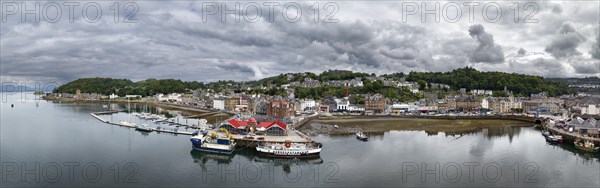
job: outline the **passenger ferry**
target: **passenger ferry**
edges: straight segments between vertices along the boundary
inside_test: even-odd
[[[193,149],[200,151],[207,152],[223,154],[232,154],[235,149],[236,144],[225,129],[226,134],[225,137],[220,137],[214,132],[209,136],[207,131],[202,131],[202,135],[196,132],[190,139],[192,143]]]
[[[293,143],[289,141],[284,142],[286,143],[263,143],[257,146],[256,149],[260,155],[268,157],[283,158],[308,158],[319,157],[321,150],[322,144],[314,142],[312,143]]]

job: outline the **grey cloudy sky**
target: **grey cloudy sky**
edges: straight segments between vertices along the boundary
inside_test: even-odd
[[[161,2],[157,1],[136,1],[138,23],[123,23],[122,20],[133,8],[124,11],[122,2],[118,24],[115,19],[111,1],[98,1],[103,17],[91,24],[88,19],[95,17],[94,11],[88,11],[87,17],[81,14],[83,5],[92,1],[86,1],[75,7],[73,23],[68,20],[68,7],[61,5],[62,16],[55,24],[43,18],[55,17],[54,7],[49,7],[38,23],[30,16],[24,21],[19,13],[12,14],[10,5],[3,4],[2,11],[3,21],[0,26],[0,70],[2,82],[22,82],[29,81],[64,82],[83,77],[108,77],[138,80],[150,78],[171,78],[202,81],[229,80],[253,80],[288,72],[321,72],[330,68],[378,73],[421,71],[447,71],[469,65],[481,70],[523,73],[551,77],[575,77],[600,76],[600,1],[580,1],[576,3],[561,1],[542,1],[528,7],[525,2],[496,1],[503,14],[495,20],[495,6],[488,6],[487,16],[481,12],[486,3],[475,6],[471,22],[469,8],[463,1],[451,2],[439,1],[441,13],[439,23],[431,14],[423,20],[420,13],[404,16],[412,11],[405,3],[389,1],[333,1],[335,6],[325,6],[328,1],[319,1],[319,22],[315,23],[315,2],[297,1],[302,9],[302,14],[296,23],[284,20],[283,12],[291,19],[297,14],[293,7],[284,12],[283,5],[290,2],[281,2],[270,16],[264,2],[256,1],[262,11],[259,17],[254,7],[248,6],[251,1],[239,1],[242,10],[239,22],[235,22],[235,15],[228,14],[224,23],[220,11],[213,15],[202,15],[213,11],[200,2],[190,1]],[[338,11],[328,20],[339,20],[336,24],[323,22],[336,6]],[[408,2],[418,6],[417,10],[423,9],[420,1]],[[519,14],[514,13],[515,3],[519,4]],[[429,2],[425,5],[432,9],[436,2]],[[537,23],[524,23],[524,19],[537,21]],[[228,9],[232,9],[234,2],[228,2]],[[217,4],[217,9],[224,9],[223,5]],[[461,9],[457,11],[454,5],[460,5]],[[41,2],[42,9],[47,2]]]

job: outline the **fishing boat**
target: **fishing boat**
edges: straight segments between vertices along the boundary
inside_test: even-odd
[[[136,126],[135,130],[137,131],[144,132],[152,132],[153,130],[153,129],[149,127],[145,124],[141,124],[140,126]]]
[[[586,140],[585,141],[581,140],[576,140],[574,143],[576,148],[583,151],[588,152],[596,152],[600,151],[600,147],[596,147],[594,143],[590,141]]]
[[[563,141],[563,137],[560,135],[554,135],[547,131],[545,132],[542,133],[542,134],[545,138],[547,142],[551,144],[555,144],[562,143]]]
[[[202,131],[202,134],[196,133],[189,139],[192,143],[193,149],[205,152],[224,154],[232,154],[235,149],[236,144],[228,133],[226,129],[220,129],[226,133],[224,137],[218,135],[214,132],[210,135],[208,135],[208,131]]]
[[[551,144],[558,144],[559,142],[559,141],[556,137],[551,135],[552,136],[549,136],[545,137],[546,141]]]
[[[366,135],[361,131],[360,131],[356,133],[356,138],[363,141],[368,141],[368,136]]]
[[[319,157],[321,150],[323,144],[315,142],[307,143],[293,143],[290,141],[286,141],[283,143],[278,143],[274,142],[270,143],[262,143],[257,146],[256,149],[261,156],[279,158],[314,158]]]

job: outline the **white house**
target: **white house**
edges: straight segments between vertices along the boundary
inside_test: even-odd
[[[113,93],[110,95],[109,94],[109,99],[114,99],[118,98],[118,95],[117,95]]]
[[[304,99],[306,100],[301,100],[300,103],[300,108],[301,110],[305,110],[306,109],[311,110],[315,109],[316,105],[316,104],[315,100],[309,99]]]
[[[125,98],[142,98],[142,96],[140,95],[126,95]]]
[[[343,99],[335,99],[336,105],[336,109],[339,111],[344,111],[348,110],[348,106],[350,105],[349,100],[345,98],[341,98]]]
[[[577,106],[581,111],[581,114],[597,115],[600,114],[600,96],[593,95],[591,96],[582,98],[578,103]]]
[[[489,109],[490,108],[489,103],[489,102],[488,98],[483,98],[481,102],[481,108],[485,109]]]
[[[364,106],[358,105],[348,105],[348,109],[346,110],[353,112],[364,112],[365,110]]]
[[[600,110],[599,106],[597,106],[593,104],[589,104],[589,105],[582,107],[581,108],[581,114],[596,115],[600,114]]]
[[[157,100],[160,101],[164,101],[162,102],[168,101],[177,102],[181,102],[182,100],[182,95],[178,93],[173,93],[171,94],[166,95],[162,94],[158,94],[157,96]]]
[[[213,108],[221,110],[224,110],[225,108],[225,100],[223,99],[214,99],[213,102]]]

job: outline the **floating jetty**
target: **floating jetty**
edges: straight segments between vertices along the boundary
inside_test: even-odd
[[[104,112],[98,112],[90,113],[91,116],[97,119],[102,122],[113,125],[130,128],[136,128],[136,126],[132,125],[124,124],[116,122],[113,122],[106,120],[99,116],[99,115],[103,115],[115,113],[119,112],[117,111],[106,111]],[[171,130],[167,128],[158,129],[156,128],[151,128],[152,131],[159,132],[176,134],[187,135],[192,135],[193,133],[194,132],[182,131],[177,131]]]

